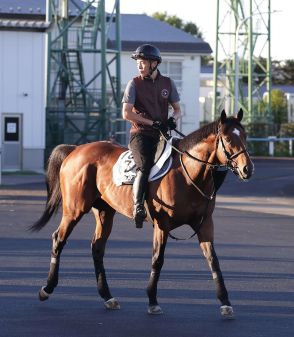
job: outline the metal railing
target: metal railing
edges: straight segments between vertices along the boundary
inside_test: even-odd
[[[2,183],[2,150],[0,147],[0,186]]]
[[[288,142],[288,148],[287,146],[289,156],[293,156],[293,144],[294,138],[284,137],[268,136],[270,137],[260,138],[248,137],[247,141],[250,145],[251,142],[263,142],[268,143],[268,155],[270,156],[274,156],[275,154],[275,149],[277,148],[277,144],[279,144],[283,142]]]

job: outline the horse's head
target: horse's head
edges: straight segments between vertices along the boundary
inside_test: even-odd
[[[246,133],[241,123],[243,116],[243,112],[241,108],[236,117],[228,117],[223,109],[218,127],[217,144],[217,157],[219,161],[222,165],[226,165],[230,169],[243,180],[249,179],[253,173],[254,167],[246,148]]]

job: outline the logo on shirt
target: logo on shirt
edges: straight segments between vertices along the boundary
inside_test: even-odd
[[[169,91],[167,89],[163,89],[161,92],[161,96],[164,98],[167,98],[169,94]]]

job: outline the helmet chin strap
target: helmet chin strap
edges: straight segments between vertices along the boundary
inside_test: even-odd
[[[151,78],[151,77],[153,73],[157,68],[158,66],[158,62],[155,67],[151,68],[153,67],[151,65],[153,61],[151,60],[149,60],[149,65],[150,65],[149,69],[149,73],[146,77],[145,75],[145,78]]]

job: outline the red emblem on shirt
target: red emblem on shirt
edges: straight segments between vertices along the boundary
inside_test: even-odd
[[[169,94],[169,91],[167,89],[163,89],[161,92],[161,96],[164,98],[167,98]]]

